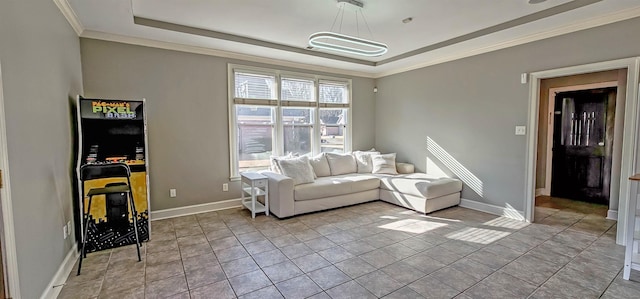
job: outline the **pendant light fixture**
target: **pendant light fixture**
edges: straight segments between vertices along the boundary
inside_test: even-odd
[[[384,55],[388,50],[387,45],[383,43],[365,39],[359,37],[359,24],[358,11],[362,17],[363,21],[371,35],[371,31],[362,12],[362,8],[364,7],[364,3],[358,0],[336,0],[339,8],[330,31],[319,32],[312,34],[309,38],[309,45],[313,48],[318,48],[350,54],[373,57]],[[340,18],[339,31],[341,31],[344,17],[345,7],[346,5],[355,7],[356,25],[357,37],[335,32],[333,31],[339,16]]]

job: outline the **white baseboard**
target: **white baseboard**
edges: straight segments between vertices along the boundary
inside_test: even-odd
[[[544,194],[545,189],[543,188],[539,188],[535,190],[535,196],[545,195]]]
[[[77,245],[74,245],[68,253],[62,263],[50,282],[47,286],[40,298],[43,299],[53,299],[57,298],[63,287],[63,285],[72,270],[75,263],[78,257],[79,257]]]
[[[523,211],[519,211],[511,207],[502,207],[467,199],[462,198],[459,206],[487,213],[510,218],[517,220],[524,221],[525,219]]]
[[[618,211],[616,210],[608,210],[606,219],[608,219],[617,221],[618,219]]]
[[[151,221],[164,219],[195,214],[207,212],[227,209],[241,207],[241,198],[236,199],[232,199],[209,203],[188,206],[168,209],[153,211],[151,213]]]

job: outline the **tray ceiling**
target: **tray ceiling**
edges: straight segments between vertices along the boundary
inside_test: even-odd
[[[80,36],[173,48],[194,52],[214,54],[266,62],[281,61],[296,65],[315,65],[323,69],[368,76],[378,76],[458,58],[629,18],[640,15],[640,0],[549,0],[530,5],[529,0],[485,0],[481,1],[463,0],[396,0],[392,1],[364,0],[363,14],[367,23],[351,9],[346,9],[341,17],[335,0],[142,0],[55,0],[67,8],[66,18],[73,17],[80,27]],[[333,24],[333,31],[386,43],[390,51],[379,57],[366,57],[340,54],[316,49],[307,49],[309,35],[319,31],[329,31]],[[407,24],[401,21],[408,17],[414,19]]]

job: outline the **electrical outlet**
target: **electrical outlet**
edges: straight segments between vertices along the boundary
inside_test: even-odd
[[[67,225],[64,225],[63,228],[63,238],[66,239],[68,235],[68,230]]]
[[[223,192],[227,192],[229,189],[228,190],[228,186],[229,188],[228,183],[224,183],[222,186],[222,188]]]
[[[72,229],[71,223],[69,220],[66,225],[67,229],[67,236],[70,236]]]
[[[177,194],[176,189],[170,189],[170,197],[174,198],[175,196],[176,198]]]
[[[526,135],[526,126],[516,126],[515,129],[515,135]]]

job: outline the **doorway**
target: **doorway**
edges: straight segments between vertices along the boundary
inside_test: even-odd
[[[627,76],[627,68],[542,79],[540,83],[540,104],[537,140],[536,194],[535,201],[536,206],[556,207],[580,213],[585,211],[615,220],[613,211],[617,211],[620,186],[620,176],[624,119]],[[584,204],[576,204],[579,200]]]
[[[554,101],[553,126],[551,184],[551,196],[606,205],[609,204],[611,180],[611,168],[612,164],[616,98],[617,87],[597,89],[569,91],[556,93]]]
[[[535,196],[541,194],[548,188],[550,193],[550,184],[545,186],[545,176],[547,159],[545,159],[547,146],[546,137],[548,132],[540,129],[549,122],[548,113],[540,113],[548,110],[547,102],[548,96],[542,86],[544,80],[559,78],[568,78],[596,72],[615,70],[626,70],[626,76],[619,77],[617,99],[614,143],[618,148],[618,154],[614,148],[612,160],[610,195],[610,204],[611,208],[608,212],[608,217],[623,223],[626,219],[626,213],[629,195],[630,197],[627,178],[635,171],[633,165],[636,160],[635,148],[636,144],[635,126],[638,115],[637,111],[638,105],[636,98],[638,94],[637,86],[640,58],[629,58],[536,72],[530,74],[530,82],[529,111],[528,124],[532,133],[527,136],[527,146],[525,180],[525,219],[530,222],[534,221],[535,212]],[[623,244],[625,236],[625,226],[619,225],[617,229],[617,244]]]

